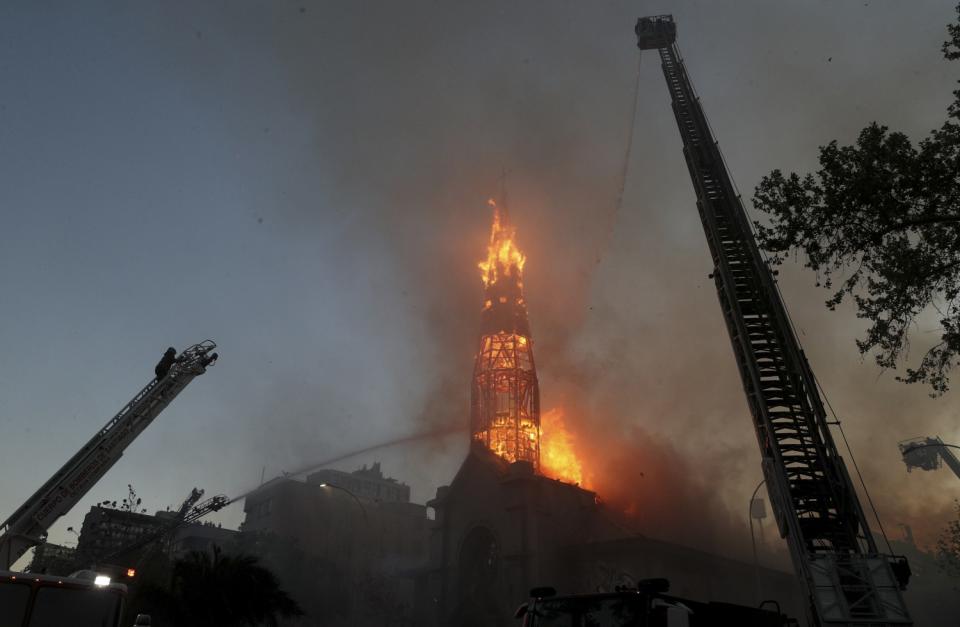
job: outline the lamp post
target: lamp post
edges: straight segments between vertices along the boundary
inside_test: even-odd
[[[363,513],[365,524],[369,524],[368,514],[366,508],[360,500],[354,493],[347,489],[333,484],[322,483],[318,486],[321,488],[330,488],[342,491],[350,496],[358,505]]]
[[[357,496],[351,491],[340,486],[324,482],[319,484],[319,488],[330,488],[344,492],[352,498],[360,508],[363,514],[364,520],[364,528],[368,536],[370,528],[368,514],[366,508]],[[361,563],[364,562],[362,549],[363,545],[358,538],[357,534],[352,534],[353,541],[360,550],[360,560],[348,556],[348,561],[350,565],[354,570],[353,577],[355,581],[362,571]],[[357,601],[355,591],[349,595],[347,600],[349,611],[353,612]],[[353,552],[352,546],[349,552]]]

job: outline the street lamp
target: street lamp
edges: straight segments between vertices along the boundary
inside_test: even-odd
[[[330,488],[342,491],[350,496],[359,505],[364,517],[365,524],[369,522],[366,508],[357,496],[352,492],[342,487],[332,484],[323,483],[319,484],[319,488]]]

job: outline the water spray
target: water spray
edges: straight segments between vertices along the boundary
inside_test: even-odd
[[[403,444],[426,440],[441,438],[457,434],[462,434],[467,430],[465,426],[456,426],[437,429],[401,437],[371,445],[303,466],[292,472],[283,472],[281,476],[270,480],[246,491],[230,499],[230,503],[238,501],[263,487],[277,480],[295,478],[338,462],[369,452]]]

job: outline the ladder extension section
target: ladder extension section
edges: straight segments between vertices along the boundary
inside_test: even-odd
[[[177,516],[161,529],[145,534],[107,557],[103,561],[108,564],[114,564],[123,557],[130,555],[151,544],[167,539],[180,528],[193,523],[211,513],[218,511],[231,503],[230,499],[224,495],[217,495],[201,503],[181,516]]]
[[[683,144],[683,152],[696,193],[697,203],[714,266],[712,274],[760,445],[765,478],[781,535],[787,538],[796,567],[810,599],[815,622],[821,625],[902,625],[911,623],[889,563],[878,551],[852,483],[834,443],[815,380],[791,326],[770,271],[756,244],[749,222],[683,64],[675,40],[675,25],[669,15],[641,19],[637,26],[638,47],[658,50]]]
[[[216,346],[214,342],[208,340],[188,348],[179,356],[163,379],[153,379],[129,402],[82,448],[56,473],[0,526],[3,532],[0,536],[0,570],[9,569],[30,547],[42,542],[53,523],[71,509],[120,458],[125,450],[137,437],[196,376],[204,373],[206,369],[217,357],[213,350]]]

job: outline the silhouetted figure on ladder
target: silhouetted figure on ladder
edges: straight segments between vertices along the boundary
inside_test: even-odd
[[[155,371],[156,379],[159,381],[165,377],[176,360],[176,351],[173,347],[169,347],[155,367]]]

